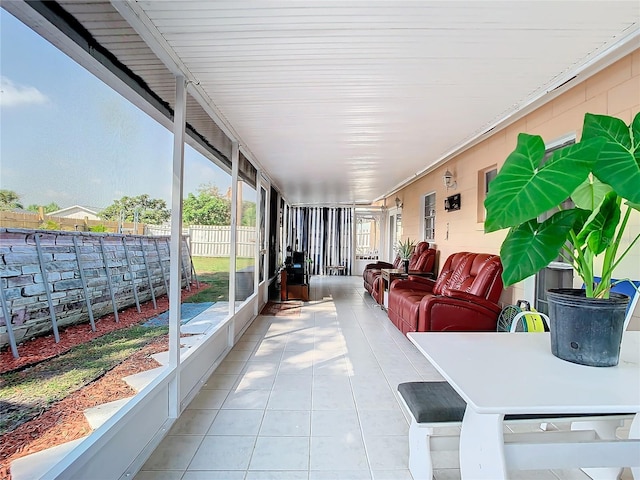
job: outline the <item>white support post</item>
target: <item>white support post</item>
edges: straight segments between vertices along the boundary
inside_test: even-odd
[[[269,282],[269,259],[270,239],[271,231],[270,233],[271,223],[271,189],[269,184],[265,184],[265,189],[266,193],[265,198],[265,212],[264,210],[265,217],[264,222],[265,226],[264,239],[266,250],[263,262],[263,268],[265,281]],[[269,288],[267,287],[264,294],[264,303],[266,304],[269,300]]]
[[[259,295],[260,287],[260,270],[264,266],[260,264],[261,260],[260,253],[262,248],[260,226],[260,216],[263,212],[260,211],[261,201],[261,195],[262,175],[260,170],[258,169],[256,173],[256,204],[255,229],[255,239],[256,237],[254,253],[255,260],[254,277],[254,292],[256,295],[256,300],[254,303],[254,315],[258,315],[260,307],[261,299]]]
[[[184,77],[176,76],[176,96],[174,116],[173,168],[172,175],[170,259],[169,322],[169,366],[175,372],[169,388],[169,418],[177,418],[180,414],[180,352],[181,264],[182,222],[182,209],[184,162],[184,150],[186,111],[186,82]]]
[[[237,230],[238,218],[237,212],[238,190],[239,166],[239,145],[235,140],[232,144],[232,168],[231,191],[231,220],[230,243],[230,263],[229,286],[229,313],[232,317],[235,312],[236,278],[237,235]],[[233,324],[230,323],[229,341],[228,345],[232,346],[234,341],[233,336]]]

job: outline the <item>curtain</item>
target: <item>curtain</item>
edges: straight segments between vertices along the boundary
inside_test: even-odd
[[[292,241],[291,250],[305,252],[305,256],[313,261],[309,266],[309,273],[313,275],[324,274],[326,266],[345,266],[344,274],[351,276],[353,240],[353,209],[346,207],[294,207],[291,212],[290,219],[290,229]]]

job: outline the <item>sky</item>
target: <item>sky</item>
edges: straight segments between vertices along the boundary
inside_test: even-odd
[[[100,209],[108,206],[121,197],[145,194],[171,203],[172,133],[4,10],[0,8],[0,188],[17,192],[24,207],[32,204],[45,205],[55,201],[62,209],[76,204]],[[184,195],[195,193],[202,184],[216,185],[223,194],[230,185],[230,176],[186,144]]]

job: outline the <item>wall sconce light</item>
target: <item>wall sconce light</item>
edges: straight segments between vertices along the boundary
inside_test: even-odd
[[[398,197],[396,197],[395,200],[396,207],[399,209],[402,208],[403,205],[401,199]]]
[[[451,189],[455,189],[457,187],[457,183],[454,179],[454,177],[452,173],[448,170],[447,169],[444,175],[443,174],[443,179],[444,185],[448,191],[451,187]]]

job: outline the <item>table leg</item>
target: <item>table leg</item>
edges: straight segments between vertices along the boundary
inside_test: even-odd
[[[595,431],[599,438],[605,440],[616,440],[616,428],[621,425],[620,420],[595,420],[593,421],[586,421],[572,422],[571,427],[571,431],[590,430]],[[583,468],[582,470],[593,480],[615,480],[619,478],[622,472],[622,468],[611,467],[607,468]]]
[[[485,480],[506,480],[507,476],[504,449],[503,420],[504,414],[479,414],[467,405],[462,424],[460,440],[460,467],[462,479]]]
[[[629,439],[640,439],[640,413],[636,413],[630,427]],[[634,479],[640,479],[640,467],[632,467],[631,469]]]

